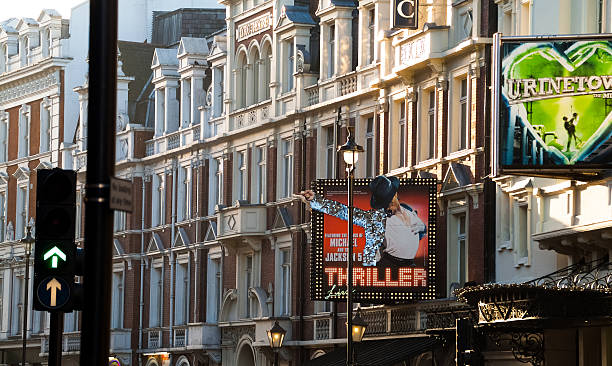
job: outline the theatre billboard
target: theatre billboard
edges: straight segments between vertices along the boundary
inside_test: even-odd
[[[396,185],[397,204],[392,210],[373,207],[371,179],[356,179],[354,188],[353,267],[354,300],[367,303],[387,303],[415,299],[432,299],[436,297],[435,284],[436,184],[435,179],[404,179],[390,178]],[[314,182],[312,187],[315,197],[310,204],[312,208],[311,295],[312,300],[344,301],[346,297],[348,241],[347,218],[347,184],[345,180],[322,179]]]
[[[494,80],[493,114],[497,119],[494,136],[494,170],[497,174],[510,173],[526,173],[530,175],[591,177],[612,166],[612,37],[586,36],[531,37],[495,37],[494,61],[498,66]]]

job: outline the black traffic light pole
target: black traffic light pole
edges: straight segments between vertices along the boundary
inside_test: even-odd
[[[116,107],[117,19],[117,8],[118,0],[90,0],[89,74],[89,84],[88,137],[85,215],[85,244],[84,301],[81,338],[80,366],[108,366],[110,328],[112,243],[112,233],[113,215],[109,207],[110,189],[110,177],[114,176]]]

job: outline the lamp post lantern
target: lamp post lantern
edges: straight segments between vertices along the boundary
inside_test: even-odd
[[[22,366],[25,366],[26,358],[26,349],[27,327],[28,310],[29,302],[29,261],[31,253],[32,245],[36,240],[31,236],[31,225],[27,225],[26,232],[26,236],[20,240],[20,243],[24,244],[25,260],[25,273],[24,296],[23,318],[22,335]]]
[[[359,153],[364,151],[363,147],[357,144],[354,139],[349,128],[347,126],[348,134],[346,143],[338,148],[338,152],[341,152],[346,165],[348,192],[348,248],[347,271],[347,359],[346,366],[353,366],[353,338],[351,335],[353,327],[353,249],[354,244],[353,233],[353,200],[354,170],[359,157]]]
[[[277,320],[275,323],[273,327],[267,331],[268,338],[269,340],[270,346],[274,352],[275,356],[274,366],[279,366],[278,353],[282,345],[286,332],[286,330],[279,325]]]

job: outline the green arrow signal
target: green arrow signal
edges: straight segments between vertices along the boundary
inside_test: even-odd
[[[57,268],[58,264],[58,258],[63,259],[61,260],[66,261],[66,255],[60,249],[55,246],[53,248],[49,250],[44,254],[43,258],[45,261],[51,258],[51,267],[53,268]]]

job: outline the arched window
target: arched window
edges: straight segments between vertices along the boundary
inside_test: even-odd
[[[247,57],[245,51],[240,51],[237,57],[235,74],[236,82],[236,98],[237,108],[242,108],[246,107],[246,103],[247,75]]]
[[[272,50],[270,41],[267,41],[263,44],[261,56],[263,64],[263,71],[261,77],[264,93],[262,93],[262,100],[266,100],[270,99],[270,92],[271,72],[271,68]]]
[[[250,95],[248,95],[248,105],[254,104],[260,101],[259,96],[260,82],[260,68],[262,65],[259,50],[257,46],[253,46],[250,53],[249,58],[249,66],[248,70],[250,75],[249,79],[249,86],[248,90]]]

